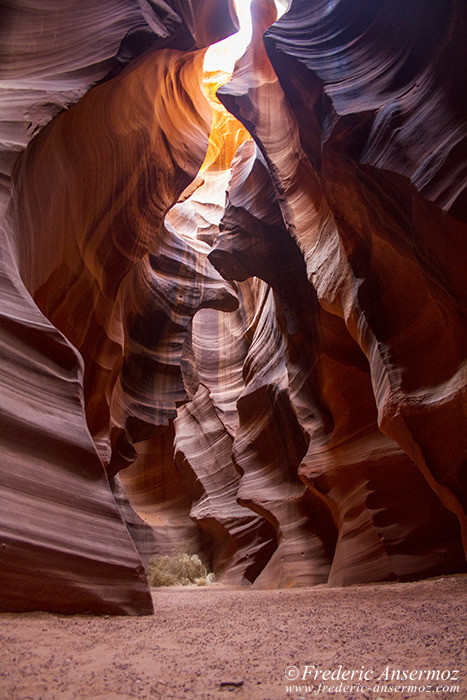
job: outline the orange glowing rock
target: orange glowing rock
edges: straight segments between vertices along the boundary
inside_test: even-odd
[[[212,123],[207,154],[201,167],[201,174],[207,170],[221,171],[229,169],[234,156],[239,146],[245,141],[251,139],[251,135],[247,130],[224,106],[217,97],[216,93],[217,89],[226,83],[230,78],[229,74],[219,71],[214,72],[205,72],[203,78],[203,88],[212,109]]]

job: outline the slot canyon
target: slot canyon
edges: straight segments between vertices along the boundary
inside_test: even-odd
[[[338,601],[356,586],[433,586],[462,581],[466,568],[466,273],[467,194],[466,122],[467,8],[463,0],[251,0],[251,38],[230,66],[209,52],[240,29],[234,0],[7,0],[1,3],[0,80],[0,610],[4,613],[44,612],[65,615],[159,616],[157,591],[149,586],[145,571],[154,555],[198,554],[216,582],[195,595],[220,597],[222,590],[276,596],[331,591]]]

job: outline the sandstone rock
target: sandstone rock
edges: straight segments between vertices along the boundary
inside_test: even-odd
[[[4,11],[7,60],[2,63],[2,97],[7,108],[1,126],[2,214],[7,207],[13,163],[33,134],[56,116],[31,142],[15,168],[14,191],[6,223],[2,228],[2,415],[2,562],[2,608],[12,610],[44,609],[65,612],[148,613],[153,609],[141,562],[119,514],[99,457],[109,463],[111,442],[109,405],[125,345],[120,300],[125,275],[145,256],[160,229],[164,214],[198,170],[206,152],[211,114],[199,84],[202,54],[174,52],[174,45],[193,50],[220,38],[234,29],[226,3],[200,2],[173,9],[162,3],[127,2],[31,7],[26,3],[5,3]],[[85,92],[110,71],[117,55],[129,66],[115,77]],[[153,53],[137,56],[149,47],[140,41],[141,34],[149,38]],[[187,90],[193,97],[180,104]],[[154,52],[161,45],[173,47]]]
[[[224,78],[219,72],[203,77],[203,49],[233,31],[237,23],[228,0],[109,0],[39,6],[21,0],[4,3],[4,59],[0,73],[0,211],[6,214],[0,229],[0,336],[2,431],[0,563],[3,609],[145,614],[153,609],[141,562],[154,553],[201,552],[224,582],[282,587],[329,582],[334,585],[426,576],[465,570],[459,527],[465,528],[465,262],[462,257],[466,215],[464,73],[466,15],[461,0],[429,5],[419,0],[403,3],[340,0],[309,3],[293,0],[279,22],[274,1],[252,0],[253,40],[228,83],[217,92],[228,114],[213,94]]]
[[[193,400],[188,404],[181,407],[175,423],[175,456],[181,478],[192,494],[193,502],[190,514],[206,533],[211,543],[211,565],[216,578],[225,583],[253,582],[265,566],[275,548],[274,530],[265,520],[238,504],[240,477],[232,460],[232,440],[216,414],[207,389],[201,386]]]
[[[457,251],[461,224],[419,195],[412,184],[403,176],[359,163],[358,159],[368,119],[366,114],[340,115],[329,98],[330,91],[313,72],[304,70],[312,40],[308,33],[310,16],[326,24],[324,7],[307,10],[303,4],[294,3],[295,12],[289,13],[270,32],[269,54],[279,62],[278,54],[271,49],[273,36],[305,37],[302,59],[298,60],[301,43],[283,40],[281,54],[286,53],[287,72],[277,67],[282,86],[257,39],[238,63],[231,82],[218,92],[222,101],[249,129],[267,160],[285,224],[298,243],[320,307],[329,314],[344,321],[347,332],[366,356],[380,430],[400,445],[444,503],[465,526],[461,472],[466,433],[461,427],[461,407],[464,388],[459,261],[447,262],[448,250]],[[270,23],[271,14],[265,3],[255,3],[259,31]],[[345,3],[336,3],[336,18],[346,27]],[[448,446],[445,434],[433,428],[435,420],[449,427]],[[447,351],[441,353],[433,338],[445,338]],[[385,37],[389,48],[397,32],[397,26]],[[435,220],[442,234],[435,237],[430,226]],[[389,5],[377,10],[380,19],[390,12]],[[358,9],[351,31],[359,31]],[[333,80],[339,75],[340,63],[333,66]],[[394,87],[402,93],[406,83]],[[447,44],[457,38],[446,35]],[[362,22],[367,22],[361,4]],[[369,412],[373,400],[368,397]],[[301,473],[306,478],[306,466]]]
[[[272,390],[262,397],[252,389],[247,403],[249,380],[256,387],[256,375],[278,373],[281,362],[287,365],[282,371],[283,404],[289,402],[308,437],[308,449],[305,443],[291,465],[291,474],[298,471],[313,493],[303,494],[296,485],[294,498],[284,482],[277,486],[276,503],[290,506],[283,520],[290,535],[293,519],[291,501],[299,502],[308,528],[296,565],[302,573],[319,555],[317,546],[311,552],[312,532],[331,553],[333,545],[332,513],[339,532],[329,581],[333,584],[350,583],[397,577],[403,578],[453,571],[464,565],[457,521],[442,505],[411,461],[398,446],[379,431],[368,362],[341,319],[321,308],[313,287],[307,279],[304,260],[297,245],[286,231],[266,164],[258,149],[248,142],[240,148],[234,163],[224,218],[210,258],[227,278],[244,277],[255,274],[271,284],[278,294],[277,303],[283,315],[286,334],[284,339],[278,326],[268,336],[264,328],[278,312],[272,309],[263,310],[254,330],[261,341],[250,346],[244,367],[247,388],[238,401],[240,429],[235,442],[235,460],[245,471],[239,496],[256,511],[264,501],[271,501],[263,467],[256,480],[242,461],[242,451],[265,464],[277,461],[277,480],[286,477],[285,466],[302,439],[291,431],[296,420],[292,410],[280,420],[281,411],[271,410],[271,427],[284,424],[276,435],[261,435],[261,425],[267,425],[265,405]],[[241,446],[243,429],[254,434],[253,447]],[[276,454],[281,443],[286,445],[283,455]],[[252,492],[248,501],[243,494]],[[275,355],[274,346],[281,345]]]

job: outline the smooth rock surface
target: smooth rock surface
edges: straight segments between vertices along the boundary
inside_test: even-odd
[[[22,0],[3,2],[0,140],[0,351],[1,368],[0,579],[3,610],[149,614],[152,604],[142,565],[154,553],[199,552],[222,581],[262,588],[414,579],[464,570],[467,430],[465,420],[465,104],[465,4],[460,0],[438,3],[359,0],[293,0],[279,21],[273,0],[252,0],[253,38],[228,83],[220,70],[203,74],[204,48],[233,32],[237,23],[231,0],[120,0],[32,3]]]

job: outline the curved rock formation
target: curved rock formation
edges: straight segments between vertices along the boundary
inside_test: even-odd
[[[414,578],[465,569],[460,527],[465,528],[465,266],[462,255],[466,213],[464,74],[466,14],[461,0],[428,5],[422,0],[329,0],[288,2],[289,10],[278,22],[273,0],[252,0],[253,39],[227,84],[214,93],[224,76],[203,73],[203,49],[236,29],[232,0],[111,0],[39,5],[22,0],[5,2],[0,95],[5,106],[0,122],[0,211],[7,213],[0,229],[1,486],[0,555],[1,609],[73,612],[147,613],[153,609],[142,564],[153,552],[201,552],[222,581],[259,587],[349,583]]]
[[[2,101],[2,115],[0,119],[0,155],[1,193],[4,204],[9,195],[11,170],[18,155],[34,135],[62,110],[77,102],[93,84],[119,72],[134,59],[149,49],[172,48],[190,51],[206,47],[233,32],[238,24],[230,0],[149,0],[104,0],[100,2],[88,0],[77,5],[73,3],[31,3],[26,0],[3,0],[2,5],[2,60],[0,70],[0,97]]]
[[[174,461],[174,430],[172,421],[168,426],[153,427],[150,432],[150,437],[145,440],[139,439],[135,445],[137,456],[133,463],[118,474],[121,479],[133,508],[150,528],[154,534],[156,545],[152,553],[174,554],[179,552],[198,553],[210,547],[210,542],[206,542],[200,526],[189,517],[192,504],[192,497],[187,485],[182,480]]]
[[[165,213],[197,172],[206,152],[210,122],[210,111],[199,86],[202,55],[164,50],[147,54],[113,79],[93,88],[75,105],[64,112],[37,136],[23,155],[16,169],[13,227],[21,232],[20,271],[25,284],[41,310],[81,353],[85,364],[85,397],[88,423],[104,462],[109,460],[108,429],[108,398],[112,392],[115,370],[124,343],[122,325],[128,312],[124,303],[130,294],[138,304],[144,304],[151,288],[147,273],[140,269],[149,250],[156,256],[165,236],[161,227]],[[91,117],[96,141],[87,142],[88,121]]]
[[[28,32],[34,31],[25,5],[13,3],[6,6],[6,35],[10,53],[2,74],[8,97],[9,121],[2,123],[3,148],[14,155],[3,159],[6,187],[16,151],[28,140],[21,122],[27,109],[32,128],[42,125],[108,72],[120,45],[128,67],[110,80],[95,87],[41,131],[23,153],[15,169],[14,190],[2,242],[2,363],[6,381],[2,382],[2,442],[6,455],[2,465],[2,567],[2,609],[147,613],[153,609],[141,562],[116,506],[95,447],[105,463],[110,462],[110,406],[125,347],[124,323],[127,276],[135,283],[129,311],[142,306],[150,294],[148,250],[160,257],[163,236],[156,243],[165,213],[199,169],[206,153],[211,113],[200,86],[202,54],[153,49],[140,58],[135,55],[148,48],[140,36],[150,37],[151,46],[169,45],[189,49],[204,46],[233,30],[226,4],[205,2],[184,6],[180,14],[163,3],[88,4],[80,8],[40,8],[34,11],[44,30],[39,41],[18,59],[17,49],[28,41]],[[211,301],[217,293],[199,292],[192,313],[203,303],[236,303],[231,291],[220,291],[220,301]],[[200,243],[188,257],[196,258]],[[50,42],[50,36],[68,38]]]
[[[360,122],[365,133],[359,145],[358,162],[407,176],[423,197],[435,202],[458,218],[467,220],[465,148],[466,144],[465,107],[459,99],[467,87],[464,67],[466,58],[465,37],[467,17],[463,0],[453,0],[428,6],[421,0],[412,0],[402,3],[385,0],[376,4],[368,0],[339,0],[335,2],[310,3],[294,1],[287,14],[266,31],[265,43],[268,54],[298,121],[302,145],[314,166],[319,168],[319,129],[310,129],[310,118],[323,122],[330,101],[337,115],[353,115],[353,121]]]
[[[225,583],[251,582],[256,579],[275,548],[274,530],[266,521],[238,503],[240,476],[232,462],[232,440],[216,413],[207,388],[201,386],[194,399],[188,404],[181,407],[175,423],[175,456],[181,477],[192,493],[194,503],[189,514],[205,531],[212,543],[211,566],[216,576]]]
[[[368,114],[338,114],[339,105],[331,102],[327,85],[305,66],[306,60],[297,61],[300,31],[306,35],[305,46],[313,42],[308,33],[310,16],[326,24],[328,6],[325,2],[308,10],[299,1],[269,32],[268,49],[285,90],[285,94],[259,41],[255,41],[239,62],[231,82],[217,93],[223,102],[247,126],[263,152],[270,169],[285,222],[300,247],[321,308],[344,320],[348,332],[360,347],[368,361],[380,430],[400,444],[448,508],[455,512],[465,528],[464,496],[465,482],[461,481],[465,444],[463,403],[465,347],[459,260],[449,259],[460,244],[461,224],[421,197],[406,177],[360,163],[360,155],[368,129]],[[351,11],[356,20],[349,25],[345,2],[333,4],[339,25],[347,31],[346,40],[364,24],[364,1]],[[266,2],[255,4],[258,33],[270,23],[271,13]],[[389,59],[400,37],[394,24],[392,33],[384,35]],[[340,74],[352,86],[352,74],[343,62],[335,63],[333,80]],[[446,33],[444,41],[453,52],[457,35]],[[401,94],[407,89],[405,78],[392,87]],[[381,20],[393,12],[386,3],[378,14]],[[289,40],[273,43],[273,38],[289,31]],[[452,3],[451,20],[460,11],[457,3]],[[279,56],[287,66],[287,71],[280,73]],[[447,432],[434,429],[434,425],[445,425]],[[433,235],[432,223],[438,228],[438,235]],[[378,53],[368,59],[377,63]]]
[[[313,542],[312,532],[324,551],[333,552],[333,529],[329,519],[332,512],[339,534],[329,579],[333,585],[396,577],[402,578],[453,571],[464,565],[457,520],[441,504],[412,462],[397,445],[378,430],[376,408],[366,358],[349,334],[343,321],[320,307],[314,288],[307,279],[304,260],[297,245],[286,231],[266,164],[260,153],[250,142],[240,148],[234,163],[224,218],[210,259],[228,279],[256,274],[275,288],[284,320],[285,339],[278,326],[269,339],[264,329],[278,313],[274,310],[262,311],[255,333],[260,341],[251,345],[244,366],[246,389],[238,401],[240,428],[234,447],[235,460],[245,471],[239,496],[253,508],[260,508],[271,488],[267,488],[265,464],[276,462],[277,504],[289,506],[288,513],[283,519],[289,532],[295,527],[285,479],[287,472],[283,465],[290,464],[291,484],[298,470],[312,491],[295,498],[308,527],[296,565],[302,575],[324,556]],[[290,404],[309,437],[308,451],[304,445],[294,460],[292,456],[300,443],[300,435],[284,437],[297,423],[290,407],[288,416],[274,409],[270,420],[266,407],[270,399],[257,390],[259,372],[261,386],[273,367],[276,376],[284,360],[288,368],[282,370],[282,404]],[[259,459],[262,466],[256,479],[254,470],[245,465]],[[281,338],[282,347],[274,355],[275,339]],[[267,435],[269,421],[269,430],[282,426],[276,436]],[[277,453],[280,444],[286,445],[285,454]],[[295,579],[288,571],[284,576],[290,583]],[[243,440],[254,445],[249,449],[243,446]]]

